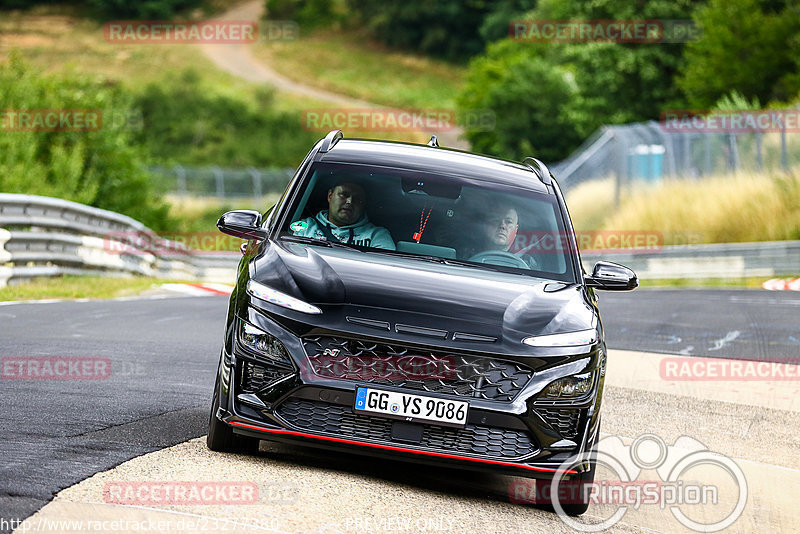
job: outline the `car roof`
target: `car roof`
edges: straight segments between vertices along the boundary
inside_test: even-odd
[[[406,143],[386,141],[342,139],[319,159],[327,163],[347,163],[380,166],[454,175],[503,184],[543,193],[551,193],[539,179],[536,173],[530,168],[524,165],[504,160],[452,149]]]

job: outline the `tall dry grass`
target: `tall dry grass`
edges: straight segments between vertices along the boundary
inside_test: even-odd
[[[666,244],[741,242],[800,239],[800,174],[773,174],[739,173],[735,175],[721,175],[698,180],[672,179],[656,185],[635,184],[622,192],[620,206],[614,207],[614,180],[600,180],[581,185],[569,193],[567,198],[575,227],[579,230],[606,230],[660,232]]]

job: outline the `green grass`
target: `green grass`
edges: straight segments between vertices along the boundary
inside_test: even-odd
[[[254,48],[254,54],[269,64],[278,72],[296,81],[322,89],[381,105],[408,108],[431,109],[455,109],[454,97],[462,87],[466,68],[409,53],[392,51],[361,34],[325,29],[301,37],[296,41],[259,43]]]
[[[68,275],[62,277],[39,279],[33,281],[0,288],[0,301],[36,300],[49,299],[78,299],[82,298],[101,299],[136,295],[156,285],[163,283],[173,283],[177,281],[145,277],[127,277],[123,278],[90,276],[74,276]]]
[[[246,81],[220,69],[206,57],[198,46],[190,44],[124,44],[106,42],[101,23],[76,17],[70,7],[43,6],[27,12],[0,11],[0,61],[5,61],[14,49],[29,63],[49,74],[69,73],[91,75],[109,84],[120,84],[134,92],[140,93],[150,84],[169,86],[186,70],[191,69],[199,76],[198,85],[213,88],[214,94],[242,101],[254,108],[258,105],[263,84]],[[459,68],[420,57],[377,50],[355,37],[334,34],[326,38],[321,37],[289,43],[251,45],[255,55],[270,59],[274,48],[280,57],[275,66],[278,70],[307,84],[350,95],[361,84],[369,92],[356,94],[384,104],[428,108],[453,108],[452,98],[461,73]],[[336,107],[329,102],[283,91],[275,91],[271,106],[274,111],[295,115],[300,129],[304,110]],[[362,132],[350,130],[345,132],[349,137],[388,139],[419,143],[427,142],[428,137],[419,132]],[[348,44],[346,50],[338,49],[326,52],[335,66],[348,68],[314,71],[323,61],[314,39],[322,39],[320,45]],[[332,84],[327,79],[340,77],[340,83]],[[327,132],[319,132],[320,139]]]
[[[280,197],[279,192],[262,197],[259,201],[252,199],[219,199],[215,197],[204,197],[168,195],[167,200],[170,205],[170,216],[179,221],[179,227],[174,230],[181,232],[217,232],[216,223],[222,214],[228,211],[239,209],[257,210],[262,213],[277,202]]]
[[[623,191],[619,208],[614,205],[614,188],[612,180],[600,180],[582,184],[567,194],[567,201],[576,230],[659,232],[663,237],[664,244],[685,244],[770,241],[800,239],[800,175],[774,173],[770,174],[741,173],[736,175],[718,176],[692,180],[667,180],[657,185],[637,185]]]
[[[191,44],[160,45],[156,44],[124,44],[107,42],[104,37],[102,24],[70,15],[70,9],[45,6],[28,12],[10,11],[0,15],[0,61],[7,59],[12,49],[19,51],[26,61],[48,73],[74,73],[94,75],[110,83],[120,83],[135,91],[140,91],[150,84],[164,84],[174,79],[176,75],[190,68],[196,71],[204,84],[213,85],[218,94],[234,96],[255,105],[260,85],[243,80],[219,69],[203,54],[199,47]],[[323,105],[322,101],[277,91],[274,103],[276,111],[298,112],[304,108]]]
[[[762,284],[768,279],[764,277],[746,277],[744,278],[703,278],[697,279],[679,278],[657,279],[639,279],[640,287],[647,289],[665,288],[682,289],[699,289],[703,288],[708,289],[718,288],[739,289],[762,289]]]

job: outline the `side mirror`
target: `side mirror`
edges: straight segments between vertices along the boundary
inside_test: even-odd
[[[250,210],[236,210],[225,213],[217,222],[217,228],[224,233],[238,238],[247,239],[263,240],[267,238],[268,232],[260,226],[261,222],[261,215],[258,211]]]
[[[638,287],[638,278],[632,270],[624,266],[614,263],[603,261],[599,261],[594,266],[591,276],[585,276],[585,284],[589,287],[606,290],[632,290]]]

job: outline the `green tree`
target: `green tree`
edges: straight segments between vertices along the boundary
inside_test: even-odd
[[[570,99],[576,94],[569,73],[563,69],[553,68],[534,48],[520,47],[514,42],[504,40],[490,46],[486,55],[475,59],[471,64],[467,85],[459,97],[459,104],[462,109],[475,111],[490,110],[495,114],[496,126],[492,129],[476,129],[467,133],[474,151],[517,159],[534,156],[548,160],[560,158],[579,142],[579,137],[574,125],[566,113]]]
[[[9,116],[0,128],[0,191],[58,197],[126,214],[158,230],[166,228],[168,207],[155,192],[143,163],[147,154],[132,141],[126,125],[107,120],[112,116],[129,116],[133,114],[131,96],[118,86],[109,85],[100,80],[75,77],[60,78],[45,76],[29,67],[15,54],[8,61],[0,64],[0,91],[5,112],[36,114],[36,110],[99,110],[104,120],[98,122],[98,128],[85,131],[42,131],[25,131],[14,124]]]
[[[144,126],[137,135],[136,141],[146,147],[153,160],[159,163],[177,163],[193,165],[224,165],[238,167],[289,167],[297,165],[310,146],[318,139],[320,133],[301,130],[299,115],[274,110],[272,90],[265,88],[260,90],[254,103],[220,91],[209,84],[203,84],[195,71],[185,70],[173,83],[151,84],[136,99],[136,104],[142,113]]]
[[[800,69],[797,55],[800,36],[800,14],[782,1],[738,0],[710,0],[709,4],[696,12],[695,20],[703,29],[702,39],[687,46],[685,52],[686,64],[677,82],[687,95],[690,105],[701,108],[706,108],[733,89],[750,98],[756,97],[763,102],[775,99],[784,101],[794,97],[799,89],[797,74]]]
[[[493,109],[514,107],[507,95],[514,95],[519,112],[541,105],[545,111],[535,130],[519,131],[519,119],[503,120],[499,115],[495,134],[474,130],[466,132],[473,144],[492,136],[511,139],[505,129],[523,138],[537,137],[543,140],[535,145],[543,157],[564,158],[586,137],[603,124],[657,119],[663,109],[678,105],[683,97],[673,80],[680,69],[683,43],[562,42],[530,43],[506,39],[503,44],[490,47],[485,57],[471,62],[467,85],[458,100],[465,110],[479,106]],[[534,11],[523,18],[533,20],[616,20],[625,21],[659,19],[686,20],[697,2],[690,0],[650,0],[634,3],[624,0],[584,3],[577,0],[543,0]],[[492,155],[519,157],[518,151],[503,143],[489,143]],[[513,75],[502,73],[511,65],[527,62],[537,67],[516,67]]]
[[[536,5],[536,0],[405,0],[401,2],[387,2],[383,0],[348,0],[348,7],[356,23],[366,26],[377,39],[391,46],[419,52],[432,56],[454,61],[462,61],[481,53],[489,41],[508,35],[508,22]]]

